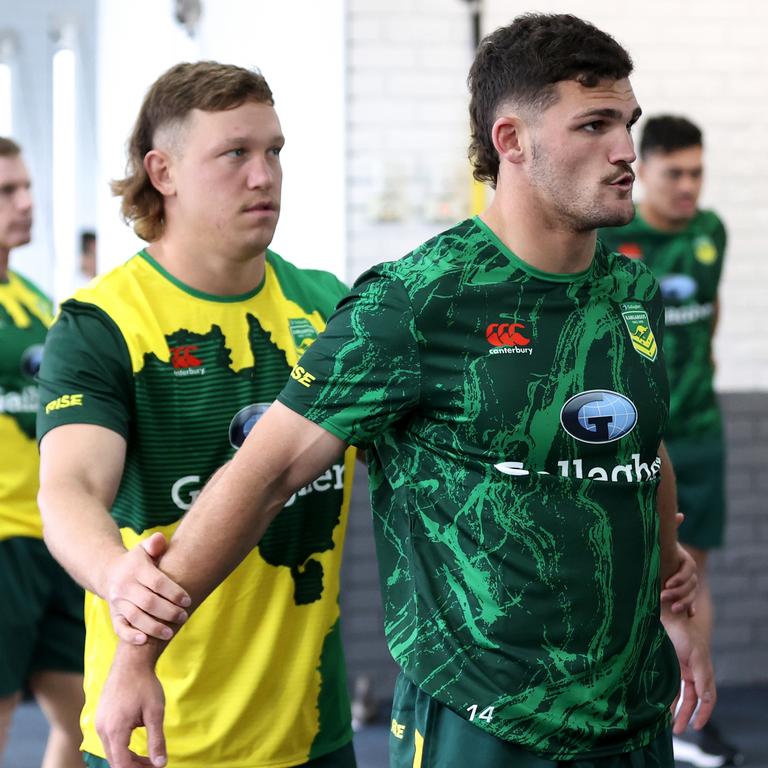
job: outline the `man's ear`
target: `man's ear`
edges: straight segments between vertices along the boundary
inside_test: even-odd
[[[152,149],[146,154],[143,161],[144,168],[152,184],[159,193],[165,196],[171,196],[175,194],[176,188],[173,174],[172,159],[168,152],[156,149]]]
[[[511,163],[518,164],[522,162],[526,153],[526,127],[524,121],[518,116],[512,114],[497,118],[492,128],[492,138],[494,146],[499,156],[500,161],[505,160]]]
[[[635,172],[638,179],[642,182],[644,179],[645,170],[645,166],[642,160],[638,160],[635,165]]]

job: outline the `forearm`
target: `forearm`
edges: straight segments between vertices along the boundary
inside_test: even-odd
[[[677,495],[674,471],[667,451],[662,441],[659,450],[659,455],[661,459],[661,477],[658,491],[657,504],[657,509],[659,517],[660,561],[660,571],[661,583],[664,584],[677,571],[679,563],[677,553],[677,525],[676,521],[677,505]]]
[[[191,614],[217,585],[241,562],[258,542],[269,524],[292,492],[286,488],[273,490],[266,482],[262,487],[262,493],[250,498],[235,492],[238,487],[237,467],[233,471],[231,462],[218,471],[208,483],[172,537],[168,551],[161,559],[159,565],[166,575],[186,590],[192,602],[187,611]],[[120,642],[114,660],[115,666],[122,665],[127,669],[153,667],[171,641],[150,637],[143,646]],[[168,622],[164,622],[177,634],[182,626]]]
[[[168,551],[160,561],[161,568],[175,582],[181,585],[192,598],[192,610],[225,578],[256,545],[272,520],[280,511],[291,494],[315,479],[341,455],[346,447],[340,439],[276,401],[263,415],[233,459],[214,476],[187,513],[173,537]]]
[[[76,581],[95,594],[105,598],[105,575],[112,560],[125,552],[120,533],[109,512],[121,481],[125,454],[125,439],[118,434],[105,428],[86,424],[63,425],[50,431],[41,439],[40,484],[38,502],[42,517],[45,542],[55,557]]]
[[[159,564],[164,573],[186,590],[192,602],[187,611],[192,612],[205,598],[240,562],[258,542],[269,524],[293,492],[317,478],[346,448],[342,441],[276,402],[262,417],[233,459],[213,476],[181,522]],[[168,641],[152,639],[144,646],[137,647],[121,644],[117,654],[121,664],[153,665],[166,646]]]
[[[125,552],[120,533],[107,508],[99,499],[90,494],[86,488],[74,482],[60,482],[49,484],[43,484],[38,495],[38,503],[41,511],[45,543],[55,558],[76,581],[86,589],[104,598],[104,576],[111,561]]]
[[[195,609],[215,587],[227,577],[258,543],[269,524],[295,489],[285,484],[285,475],[270,479],[259,474],[245,462],[232,461],[221,469],[208,483],[172,537],[169,549],[160,562],[161,569],[175,582],[182,585],[192,599],[191,611]]]

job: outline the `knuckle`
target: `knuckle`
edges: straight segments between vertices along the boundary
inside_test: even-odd
[[[152,634],[156,637],[161,637],[165,635],[167,629],[165,625],[161,623],[157,622],[153,622],[151,629]]]

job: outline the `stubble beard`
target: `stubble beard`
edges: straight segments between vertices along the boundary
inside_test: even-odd
[[[544,208],[544,218],[555,226],[559,226],[569,231],[581,234],[605,227],[621,226],[630,222],[634,216],[634,210],[631,200],[631,192],[626,205],[614,209],[588,195],[586,190],[580,189],[572,183],[574,179],[557,171],[538,146],[534,143],[529,175],[532,186],[538,193],[539,204]]]

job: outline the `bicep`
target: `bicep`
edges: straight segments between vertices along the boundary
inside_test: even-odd
[[[40,484],[42,497],[63,485],[78,488],[92,497],[98,498],[108,509],[113,502],[120,484],[126,456],[126,441],[121,435],[111,429],[91,424],[65,424],[46,432],[40,443]]]
[[[288,496],[301,487],[308,484],[329,467],[345,451],[346,443],[338,437],[276,400],[269,408],[251,431],[231,463],[234,469],[254,479],[271,480],[276,494]]]

